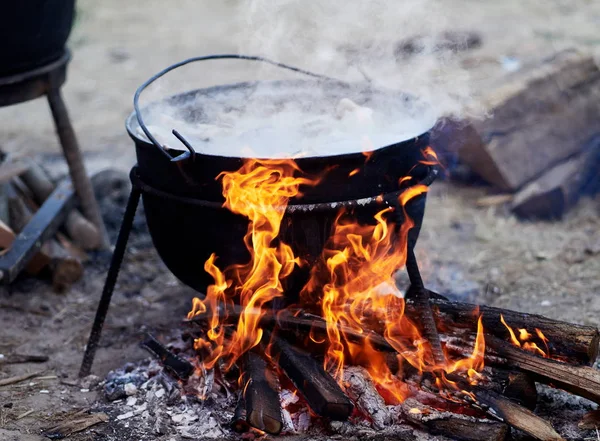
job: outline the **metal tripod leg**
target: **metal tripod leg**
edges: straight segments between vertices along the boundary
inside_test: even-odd
[[[79,373],[79,378],[84,377],[90,374],[91,369],[100,338],[103,326],[108,310],[118,275],[123,259],[126,247],[141,194],[141,190],[134,185],[131,190],[126,209],[120,229],[103,290],[96,314]]]
[[[409,298],[414,302],[421,320],[424,336],[430,343],[435,364],[440,367],[446,365],[446,360],[441,345],[438,332],[429,300],[429,291],[425,288],[421,277],[413,247],[408,245],[407,250],[406,268],[411,284],[411,294]]]

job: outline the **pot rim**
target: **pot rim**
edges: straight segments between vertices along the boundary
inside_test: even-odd
[[[285,209],[285,213],[308,212],[317,212],[328,211],[332,209],[360,207],[365,207],[377,204],[396,205],[393,201],[397,201],[399,196],[412,187],[419,185],[429,186],[435,179],[439,173],[439,167],[435,165],[423,165],[427,167],[427,173],[424,178],[410,186],[391,192],[384,194],[352,200],[323,202],[308,204],[288,204],[285,208],[281,207],[271,207],[276,210]],[[223,209],[225,203],[175,195],[165,191],[157,189],[143,181],[139,175],[136,166],[132,170],[130,175],[133,185],[141,189],[143,195],[148,194],[178,202],[183,204],[194,205],[214,209]]]
[[[337,154],[310,156],[305,156],[294,158],[253,158],[238,156],[225,156],[196,152],[196,156],[203,158],[208,161],[228,161],[251,159],[263,160],[282,159],[292,159],[300,164],[305,160],[314,160],[322,158],[335,159],[335,158],[344,159],[365,153],[369,153],[391,148],[398,148],[416,142],[419,138],[428,134],[437,123],[437,119],[431,117],[431,121],[420,124],[414,136],[392,143],[361,152],[352,152]],[[206,96],[232,89],[253,87],[263,84],[270,84],[274,87],[283,84],[293,84],[310,83],[312,80],[300,79],[294,80],[268,80],[248,81],[225,84],[195,89],[174,94],[159,100],[153,101],[144,106],[142,111],[152,106],[156,106],[161,103],[179,99],[188,95],[194,95],[202,93]],[[154,149],[158,148],[151,141],[137,134],[137,129],[139,125],[135,110],[126,118],[125,126],[128,133],[137,146]],[[394,93],[408,98],[417,99],[413,96],[400,91],[391,91],[381,88],[373,88],[373,91]],[[187,150],[181,149],[167,148],[163,150],[173,157],[180,155]],[[334,80],[328,80],[335,83],[342,87],[351,87],[346,83]]]

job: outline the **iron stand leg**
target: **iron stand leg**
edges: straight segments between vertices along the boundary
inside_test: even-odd
[[[445,365],[446,361],[441,345],[437,328],[429,300],[429,292],[424,285],[417,262],[413,247],[409,245],[407,249],[406,269],[411,283],[411,295],[406,297],[412,298],[418,311],[425,336],[430,343],[435,364],[441,367]]]
[[[141,190],[137,187],[133,185],[128,201],[122,223],[120,229],[103,290],[89,338],[79,373],[80,378],[84,377],[90,374],[95,355],[99,342],[103,326],[108,310],[120,268],[122,264],[126,247],[141,194]]]
[[[97,228],[102,242],[101,246],[107,250],[110,246],[106,231],[94,193],[91,182],[86,172],[76,136],[71,124],[67,109],[61,95],[59,88],[51,85],[47,96],[50,107],[56,128],[74,187],[80,202],[83,213]]]

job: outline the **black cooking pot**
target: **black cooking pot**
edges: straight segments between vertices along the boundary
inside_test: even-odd
[[[248,227],[248,220],[223,208],[222,184],[216,178],[222,171],[235,171],[243,165],[244,158],[198,154],[190,144],[188,153],[161,146],[144,124],[142,114],[166,102],[151,104],[142,111],[138,107],[139,94],[150,83],[174,67],[170,67],[137,89],[135,104],[136,110],[127,121],[127,130],[135,143],[138,164],[131,178],[141,189],[148,227],[157,251],[169,269],[183,282],[199,291],[204,291],[213,280],[202,268],[212,252],[218,256],[217,264],[221,269],[230,264],[247,262],[250,257],[242,241]],[[340,209],[349,210],[359,223],[374,224],[374,215],[389,205],[396,205],[395,220],[398,227],[404,222],[404,211],[396,206],[399,195],[409,187],[419,183],[429,185],[438,173],[435,167],[422,164],[423,150],[429,144],[427,131],[416,136],[375,150],[368,155],[357,153],[296,159],[296,163],[305,174],[323,177],[318,186],[302,188],[302,196],[291,199],[282,222],[280,238],[292,246],[294,253],[310,263],[318,259],[331,233],[332,227]],[[359,87],[322,77],[317,80],[269,82],[274,97],[284,94],[286,89],[304,87],[308,94],[317,87],[339,91],[338,96],[349,96],[360,102],[381,93],[367,86]],[[198,113],[202,115],[202,103],[232,90],[249,92],[264,83],[244,83],[197,90],[169,98],[166,103],[189,110],[189,106],[197,106]],[[425,194],[412,199],[404,209],[415,224],[409,235],[409,246],[414,246],[422,223],[426,198]],[[306,281],[309,266],[294,272],[286,281],[286,291],[297,294]],[[255,59],[259,58],[232,55],[216,57]],[[405,175],[412,179],[398,182]],[[406,95],[398,95],[398,99],[406,99]]]
[[[8,75],[26,71],[41,66],[59,58],[63,52],[72,28],[75,10],[75,0],[20,0],[16,1],[4,1],[0,10],[0,75]]]

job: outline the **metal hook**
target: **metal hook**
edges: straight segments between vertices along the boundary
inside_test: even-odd
[[[193,162],[195,160],[196,152],[190,143],[175,129],[173,129],[172,132],[175,137],[189,150],[181,154],[176,157],[171,159],[171,162],[178,162],[186,160],[190,158]]]

